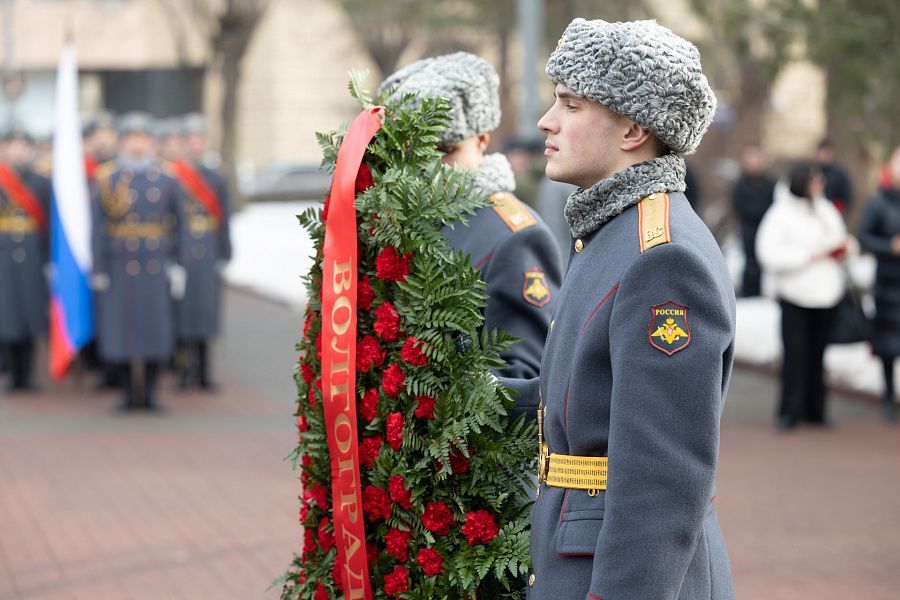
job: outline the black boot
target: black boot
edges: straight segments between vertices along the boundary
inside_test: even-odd
[[[108,365],[109,369],[115,371],[118,375],[118,379],[122,389],[122,399],[115,410],[120,413],[130,412],[136,408],[133,383],[134,379],[134,375],[130,364],[123,365]]]
[[[10,355],[11,382],[8,388],[11,391],[28,391],[34,389],[31,383],[31,376],[34,348],[32,340],[28,339],[10,345]]]
[[[218,386],[209,378],[209,349],[207,341],[202,342],[198,343],[197,348],[199,379],[200,387],[205,390],[211,392],[216,391]]]

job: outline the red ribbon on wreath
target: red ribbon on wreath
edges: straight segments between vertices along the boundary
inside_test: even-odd
[[[373,596],[369,580],[362,502],[355,395],[356,367],[357,293],[358,256],[357,251],[357,228],[354,184],[368,144],[382,125],[383,106],[363,110],[352,123],[339,149],[332,185],[323,251],[322,313],[323,317],[322,370],[324,410],[331,464],[333,520],[339,563],[343,565],[343,592],[345,598],[371,600]]]

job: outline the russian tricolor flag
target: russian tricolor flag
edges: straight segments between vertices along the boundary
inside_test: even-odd
[[[91,340],[94,334],[93,303],[89,280],[92,267],[91,244],[91,211],[85,171],[78,103],[78,79],[75,49],[70,43],[63,48],[59,61],[56,84],[55,120],[53,142],[53,154],[51,228],[51,259],[53,267],[50,304],[50,340],[49,363],[51,375],[56,379],[62,379],[81,347]]]

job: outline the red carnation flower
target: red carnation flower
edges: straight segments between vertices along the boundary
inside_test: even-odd
[[[375,294],[371,286],[368,275],[364,275],[362,279],[358,283],[358,309],[367,311],[371,309],[371,306],[375,298]]]
[[[464,473],[469,471],[469,458],[460,450],[455,448],[450,452],[449,459],[451,470],[454,474]]]
[[[319,546],[326,554],[335,544],[335,540],[333,532],[328,530],[327,528],[331,523],[330,519],[326,517],[321,520],[318,527],[317,536]]]
[[[306,563],[309,558],[317,549],[313,530],[304,528],[304,546],[302,552],[302,562]]]
[[[384,537],[387,552],[396,558],[398,562],[402,563],[406,561],[408,557],[409,541],[412,537],[412,533],[408,531],[404,531],[393,527]]]
[[[303,502],[301,508],[299,512],[299,522],[304,523],[307,519],[310,511],[310,507],[307,502]]]
[[[302,415],[297,417],[297,428],[300,433],[304,433],[309,430],[309,426],[308,421],[306,417]]]
[[[359,403],[359,412],[367,422],[372,422],[377,415],[377,411],[379,403],[379,394],[377,390],[373,389],[368,389],[364,394]]]
[[[385,357],[385,352],[381,347],[378,341],[375,337],[366,335],[363,339],[358,342],[357,347],[356,364],[358,373],[363,373],[367,372],[373,367],[377,368],[383,365]]]
[[[429,503],[426,507],[422,517],[422,522],[426,529],[438,535],[445,535],[449,533],[451,526],[454,522],[454,517],[450,509],[441,501]]]
[[[322,356],[322,332],[319,332],[315,340],[316,356],[321,362]]]
[[[397,451],[401,448],[403,439],[403,432],[405,425],[405,420],[402,414],[398,413],[392,413],[387,417],[386,429],[388,442],[392,449]]]
[[[395,362],[383,371],[382,382],[382,387],[389,398],[397,398],[405,383],[406,375]]]
[[[424,343],[411,336],[407,338],[401,351],[401,357],[404,361],[413,366],[425,366],[429,363],[427,357],[422,350]]]
[[[373,327],[375,332],[382,340],[389,341],[396,340],[399,336],[399,316],[394,307],[390,302],[383,302],[375,311],[376,320]]]
[[[311,407],[315,408],[317,404],[316,392],[314,387],[310,387],[308,390],[307,397],[308,402]]]
[[[322,583],[318,583],[316,591],[314,594],[314,600],[330,600],[330,596],[326,587]]]
[[[359,448],[360,463],[368,468],[372,468],[380,453],[383,442],[383,438],[377,435],[371,437],[363,438],[360,443]]]
[[[414,413],[416,417],[430,420],[434,419],[434,412],[435,398],[428,396],[416,396],[415,399],[417,406]]]
[[[315,373],[311,365],[307,362],[301,362],[301,372],[303,381],[308,385],[313,381],[315,377]]]
[[[363,492],[363,509],[366,517],[373,522],[389,518],[391,514],[391,506],[389,493],[384,489],[369,485]]]
[[[326,197],[322,211],[322,223],[327,222],[330,205],[330,195]]]
[[[366,543],[366,549],[367,559],[370,564],[374,564],[378,562],[380,551],[376,546]]]
[[[355,193],[359,193],[363,192],[369,188],[374,186],[374,182],[372,174],[366,163],[363,162],[359,168],[355,182]]]
[[[485,544],[491,541],[498,534],[499,529],[495,522],[494,517],[491,513],[485,510],[477,510],[468,513],[465,518],[465,522],[461,529],[462,533],[467,536],[469,545],[475,545],[480,543]]]
[[[389,478],[389,489],[391,500],[400,506],[405,510],[411,510],[411,491],[406,488],[406,481],[402,475],[396,475]]]
[[[337,590],[343,592],[343,577],[342,579],[343,564],[340,559],[340,555],[337,555],[333,564],[332,569],[332,577],[335,586]]]
[[[408,253],[401,257],[393,246],[386,246],[379,254],[376,258],[376,276],[381,280],[404,282],[409,272],[409,264],[412,254]]]
[[[401,565],[395,567],[393,571],[384,577],[384,589],[386,594],[393,595],[395,596],[403,592],[408,590],[407,571],[405,567]]]
[[[443,558],[438,552],[431,548],[426,548],[419,551],[416,558],[416,562],[427,576],[435,576],[439,574],[443,571],[442,562],[443,564]]]
[[[326,488],[315,482],[309,491],[310,497],[314,500],[316,504],[321,510],[328,510],[328,492]]]
[[[315,312],[313,311],[309,311],[306,316],[303,328],[303,339],[307,339],[309,329],[311,325],[314,318]]]

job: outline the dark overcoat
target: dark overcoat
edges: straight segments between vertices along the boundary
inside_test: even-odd
[[[735,323],[735,301],[729,271],[713,237],[681,193],[671,193],[669,206],[671,241],[642,251],[640,237],[657,235],[640,229],[639,207],[632,206],[583,239],[573,241],[568,270],[554,308],[539,379],[507,382],[520,391],[519,410],[536,411],[541,398],[546,410],[543,429],[550,453],[609,458],[607,489],[592,496],[588,491],[541,485],[532,514],[531,552],[533,563],[528,590],[529,598],[544,600],[729,600],[733,598],[729,559],[717,519],[714,501],[721,417],[733,362]]]
[[[174,341],[174,312],[170,290],[169,267],[178,263],[178,243],[183,222],[179,218],[180,208],[184,201],[184,192],[175,179],[164,172],[160,163],[138,172],[121,168],[114,161],[100,167],[93,190],[93,237],[94,273],[107,276],[110,287],[98,295],[98,346],[101,357],[108,362],[123,363],[133,360],[164,361],[171,357]]]
[[[487,296],[484,326],[487,330],[505,331],[521,339],[501,355],[507,365],[497,372],[503,376],[517,378],[535,378],[539,373],[543,348],[550,322],[550,310],[561,283],[561,273],[559,249],[549,229],[534,211],[508,192],[499,192],[492,196],[492,205],[480,209],[468,219],[468,226],[457,224],[454,228],[444,227],[444,235],[451,247],[470,255],[472,265],[479,270],[487,286]]]
[[[891,251],[891,239],[900,234],[900,191],[891,189],[881,191],[869,200],[859,227],[858,238],[862,249],[872,253],[876,258],[876,275],[874,292],[876,311],[873,345],[876,354],[885,357],[900,357],[900,256]]]
[[[188,193],[184,207],[182,237],[179,244],[181,264],[185,267],[187,275],[185,294],[176,304],[176,334],[179,340],[187,342],[204,341],[217,335],[220,327],[220,290],[221,286],[220,267],[231,258],[231,246],[229,232],[230,206],[226,181],[220,173],[204,166],[197,166],[197,170],[217,196],[224,216],[221,222],[215,221],[201,202]]]
[[[46,334],[48,326],[48,293],[45,272],[48,254],[48,233],[0,188],[0,343],[12,343],[23,342]],[[21,169],[16,171],[22,181],[42,207],[48,223],[50,219],[50,181],[29,169]]]

